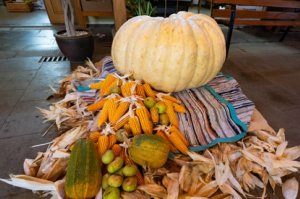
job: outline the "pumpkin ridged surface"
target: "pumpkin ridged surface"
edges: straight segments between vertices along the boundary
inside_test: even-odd
[[[89,198],[93,198],[98,192],[100,188],[101,184],[101,176],[100,163],[96,149],[94,144],[91,140],[87,139],[80,139],[75,145],[71,154],[68,164],[66,178],[65,189],[66,195],[70,198],[78,199]]]
[[[127,21],[118,31],[114,39],[112,47],[112,57],[116,68],[121,74],[133,73],[133,78],[143,80],[156,89],[168,92],[179,91],[200,86],[205,84],[211,80],[220,70],[225,60],[225,42],[223,34],[218,25],[213,19],[206,15],[183,12],[177,14],[173,14],[169,18],[142,16],[135,17]]]
[[[140,134],[142,135],[135,136],[131,145],[128,150],[131,159],[138,164],[144,166],[148,166],[151,168],[159,168],[161,167],[166,163],[168,156],[170,148],[168,143],[165,140],[158,136],[154,135],[144,134]]]

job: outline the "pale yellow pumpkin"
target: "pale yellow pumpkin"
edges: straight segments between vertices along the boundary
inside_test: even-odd
[[[112,59],[117,70],[122,74],[132,73],[135,79],[143,80],[156,89],[167,92],[179,91],[200,86],[205,84],[215,77],[218,72],[220,71],[225,60],[226,53],[224,36],[220,28],[214,19],[206,15],[187,12],[180,12],[176,14],[172,14],[169,18],[142,16],[138,16],[131,19],[124,23],[116,34],[112,46]]]

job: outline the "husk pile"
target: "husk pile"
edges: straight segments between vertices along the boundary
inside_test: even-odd
[[[222,143],[201,153],[189,152],[187,156],[179,154],[170,159],[164,167],[156,170],[147,169],[143,170],[145,184],[138,187],[136,191],[130,193],[122,192],[122,198],[135,198],[139,199],[148,198],[165,198],[169,199],[182,198],[198,198],[227,199],[231,198],[235,199],[253,197],[248,193],[257,188],[262,189],[261,199],[267,196],[266,189],[269,184],[274,191],[276,185],[282,187],[283,196],[287,199],[292,199],[297,197],[299,184],[295,178],[291,178],[283,182],[283,177],[298,172],[300,167],[300,162],[295,160],[300,157],[300,146],[287,148],[284,129],[280,129],[276,134],[270,127],[264,129],[250,128],[252,131],[242,140],[236,143]],[[95,116],[85,110],[87,103],[80,96],[73,86],[72,81],[77,80],[84,81],[95,77],[100,74],[93,64],[89,61],[88,68],[80,67],[70,75],[61,81],[61,87],[55,96],[65,96],[64,99],[50,106],[49,110],[39,109],[47,122],[54,122],[60,134],[49,145],[48,149],[44,152],[39,152],[35,159],[24,159],[24,169],[25,175],[11,175],[9,180],[0,179],[9,184],[38,192],[44,196],[51,194],[53,198],[64,198],[64,178],[70,152],[70,147],[80,138],[87,137],[89,132],[94,130]],[[96,198],[102,198],[100,191]]]

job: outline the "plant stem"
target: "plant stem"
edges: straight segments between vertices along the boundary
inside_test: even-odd
[[[67,36],[75,36],[74,18],[74,13],[73,8],[71,2],[71,0],[62,0],[62,2],[64,10],[64,17],[66,30]]]

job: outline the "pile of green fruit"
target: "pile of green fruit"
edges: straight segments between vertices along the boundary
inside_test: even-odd
[[[120,198],[120,194],[121,190],[128,192],[131,192],[136,190],[137,186],[137,176],[136,178],[137,169],[135,165],[124,165],[123,157],[117,156],[116,158],[112,150],[107,150],[103,155],[101,159],[103,164],[107,165],[106,166],[107,173],[103,175],[102,182],[102,187],[104,191],[103,195],[103,199],[116,199]]]

